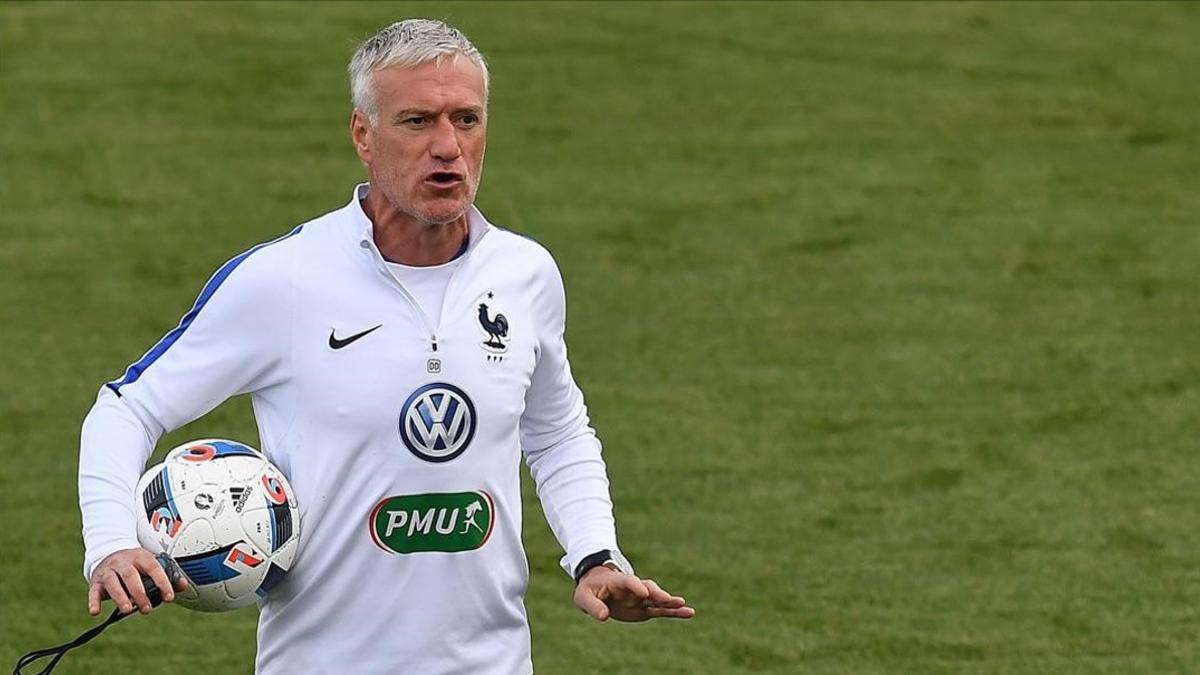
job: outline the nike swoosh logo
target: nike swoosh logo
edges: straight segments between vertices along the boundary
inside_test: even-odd
[[[337,350],[345,347],[359,339],[380,328],[382,324],[376,326],[345,338],[337,338],[335,335],[335,329],[332,328],[329,339],[329,348]]]

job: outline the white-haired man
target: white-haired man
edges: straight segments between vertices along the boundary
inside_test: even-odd
[[[170,600],[170,583],[149,553],[137,546],[132,492],[144,464],[159,436],[204,414],[231,395],[251,392],[264,451],[288,475],[301,507],[303,534],[297,563],[261,603],[256,670],[260,673],[532,673],[528,626],[523,601],[528,572],[520,538],[519,466],[522,455],[529,466],[548,520],[565,550],[562,567],[576,579],[576,606],[597,619],[691,618],[695,611],[648,579],[639,579],[618,551],[605,465],[566,357],[564,291],[556,264],[540,245],[491,225],[474,206],[486,147],[488,72],[482,55],[459,31],[439,21],[409,20],[389,26],[360,46],[349,65],[352,95],[351,138],[369,177],[344,207],[301,225],[285,236],[235,257],[214,274],[183,321],[119,378],[105,385],[83,426],[79,476],[91,613],[108,597],[124,611],[151,610],[138,575],[147,572]]]

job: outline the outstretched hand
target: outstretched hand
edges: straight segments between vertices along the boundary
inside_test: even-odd
[[[695,615],[695,609],[687,605],[683,597],[671,595],[652,580],[622,573],[605,566],[597,566],[588,571],[579,582],[574,597],[576,606],[585,613],[600,621],[605,621],[609,618],[627,622],[639,622],[654,618],[670,618],[689,619]]]

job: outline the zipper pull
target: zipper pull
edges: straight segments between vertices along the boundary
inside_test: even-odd
[[[437,340],[436,336],[431,336],[431,343],[433,353],[438,351],[438,347]]]

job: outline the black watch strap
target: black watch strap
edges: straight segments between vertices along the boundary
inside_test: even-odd
[[[613,559],[612,550],[604,549],[583,558],[575,569],[574,574],[575,583],[578,584],[584,575],[590,570],[596,567],[600,566]]]

